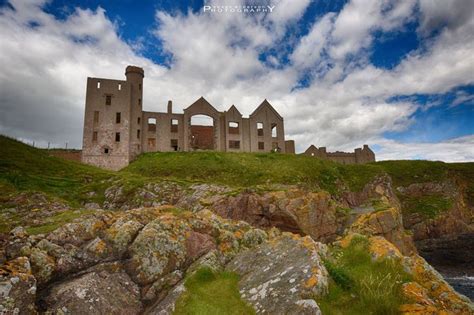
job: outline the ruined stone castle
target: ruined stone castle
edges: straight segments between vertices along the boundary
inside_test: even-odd
[[[233,104],[227,111],[219,111],[202,97],[183,110],[183,113],[173,113],[172,101],[168,101],[167,112],[152,112],[143,110],[144,69],[134,66],[128,66],[125,72],[126,80],[118,80],[99,78],[87,78],[82,157],[83,162],[108,169],[117,170],[126,166],[141,153],[148,152],[211,150],[227,152],[268,152],[295,153],[295,143],[291,140],[285,140],[284,127],[284,120],[266,99],[245,119]],[[364,163],[375,161],[375,155],[365,144],[363,149],[356,149],[354,153],[337,152],[329,153],[323,148],[310,147],[304,154],[347,164]],[[194,123],[193,118],[197,116],[208,116],[210,124]]]
[[[353,153],[336,151],[337,152],[327,152],[326,148],[322,147],[318,148],[312,145],[302,154],[309,156],[314,157],[321,159],[328,160],[344,164],[363,164],[373,162],[375,162],[375,155],[373,151],[367,146],[369,145],[364,145],[363,148],[356,148]]]
[[[144,73],[143,68],[128,66],[125,73],[126,81],[98,78],[88,78],[87,83],[83,140],[82,162],[109,169],[116,170],[126,166],[138,155],[144,152],[211,150],[230,152],[265,152],[276,151],[284,153],[295,153],[294,141],[285,140],[283,119],[267,100],[263,101],[248,118],[244,118],[233,104],[227,111],[220,112],[202,97],[185,109],[183,113],[173,113],[171,100],[168,103],[167,112],[151,112],[143,110],[143,86]],[[211,118],[210,126],[192,122],[193,117],[203,115]]]

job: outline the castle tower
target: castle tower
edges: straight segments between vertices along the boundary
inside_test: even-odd
[[[130,160],[132,160],[142,152],[142,139],[143,137],[142,132],[144,123],[142,120],[143,96],[143,85],[144,71],[142,68],[134,66],[128,66],[125,73],[126,80],[129,84],[131,89],[130,106]]]
[[[127,81],[98,78],[87,78],[83,141],[82,162],[105,168],[115,170],[125,167],[141,152],[142,148],[141,144],[142,88],[144,74],[143,69],[137,67],[129,66],[126,70]]]

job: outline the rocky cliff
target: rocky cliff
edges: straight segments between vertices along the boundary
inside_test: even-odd
[[[274,155],[227,155],[223,154],[169,155],[148,155],[122,172],[109,172],[53,158],[36,150],[0,137],[7,150],[0,155],[1,220],[0,257],[0,312],[7,314],[186,314],[200,307],[219,313],[247,313],[300,314],[340,313],[367,314],[474,314],[474,306],[470,300],[454,290],[433,267],[472,268],[474,213],[473,166],[424,163],[387,162],[361,166],[343,166],[305,158]],[[178,168],[190,161],[197,163],[184,173]],[[273,174],[275,164],[286,174]],[[257,159],[259,170],[250,169]],[[228,173],[218,173],[219,168],[228,169]]]

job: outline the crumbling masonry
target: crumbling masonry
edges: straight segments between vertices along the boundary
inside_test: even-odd
[[[125,73],[126,81],[97,78],[88,78],[87,83],[83,140],[82,162],[109,169],[116,170],[126,166],[138,155],[144,152],[210,150],[230,152],[269,152],[273,150],[284,153],[295,153],[294,141],[285,140],[283,119],[267,100],[264,100],[248,118],[244,118],[233,104],[227,111],[220,112],[202,97],[186,108],[182,114],[172,112],[172,101],[168,102],[167,113],[143,111],[143,84],[144,72],[142,68],[128,65]],[[212,118],[212,123],[208,125],[191,124],[191,118],[197,115],[204,115]]]
[[[313,144],[302,154],[309,156],[315,157],[320,159],[329,160],[340,163],[345,164],[364,164],[366,163],[375,162],[375,155],[373,151],[367,146],[369,145],[364,145],[363,148],[355,148],[354,153],[335,151],[337,152],[327,152],[325,147],[316,148]]]
[[[87,83],[83,137],[82,162],[113,170],[117,170],[126,166],[142,152],[211,150],[229,152],[266,152],[275,151],[283,153],[295,153],[295,144],[293,140],[285,140],[283,119],[266,99],[262,102],[248,118],[244,118],[233,104],[227,111],[220,112],[202,97],[197,100],[181,113],[173,113],[171,100],[168,103],[167,112],[155,112],[143,111],[143,86],[144,73],[143,69],[135,66],[128,66],[125,73],[126,81],[100,78],[88,78]],[[367,146],[352,153],[337,152],[327,154],[325,149],[311,146],[304,154],[347,164],[375,162],[375,155]],[[210,118],[211,124],[205,125],[192,123],[192,117],[204,115]]]

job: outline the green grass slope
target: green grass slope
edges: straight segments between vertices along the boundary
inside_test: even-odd
[[[4,136],[0,136],[0,187],[4,196],[11,191],[38,191],[65,200],[73,206],[78,206],[85,200],[101,203],[104,191],[112,180],[121,180],[125,186],[135,187],[151,181],[171,180],[183,182],[197,182],[221,184],[239,188],[263,186],[270,184],[299,185],[311,189],[322,189],[336,195],[340,193],[342,187],[346,187],[353,191],[359,191],[377,175],[387,173],[392,177],[395,187],[424,182],[441,181],[453,176],[462,181],[466,191],[474,203],[474,163],[449,163],[425,161],[386,161],[360,165],[344,165],[300,155],[290,155],[270,153],[258,153],[189,152],[149,153],[143,154],[135,161],[119,172],[108,171],[79,163],[49,156],[46,150],[38,149]],[[91,191],[97,192],[95,201],[84,195]]]
[[[0,136],[0,188],[3,192],[2,197],[6,197],[7,193],[18,191],[35,191],[42,192],[48,195],[62,199],[73,205],[77,205],[80,201],[85,188],[90,188],[96,185],[100,185],[100,181],[114,176],[113,172],[107,171],[94,167],[75,162],[49,156],[46,150],[37,149],[15,140],[4,136]]]
[[[399,161],[385,161],[377,162],[376,164],[384,169],[392,178],[394,186],[397,187],[401,186],[405,187],[415,183],[437,182],[441,182],[449,179],[457,181],[464,189],[469,202],[474,205],[474,162],[462,163],[447,163],[436,161],[414,160],[401,160]]]
[[[185,152],[179,153],[172,152],[168,153],[149,153],[143,154],[121,172],[130,172],[151,178],[155,177],[171,179],[214,183],[227,185],[233,187],[250,187],[267,184],[302,185],[311,188],[320,188],[333,193],[337,193],[341,183],[345,183],[353,190],[360,190],[369,181],[379,174],[383,173],[383,168],[373,164],[361,165],[343,165],[328,161],[324,161],[301,155],[290,155],[271,153],[234,153],[212,152]]]

